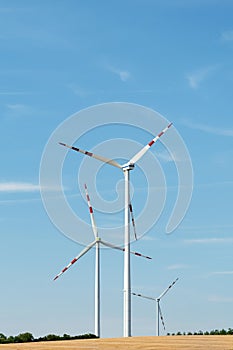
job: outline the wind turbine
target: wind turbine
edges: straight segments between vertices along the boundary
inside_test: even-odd
[[[82,250],[80,254],[73,259],[65,268],[63,268],[59,274],[55,276],[54,280],[58,279],[61,275],[65,272],[76,262],[91,249],[94,245],[96,246],[95,279],[95,335],[100,338],[100,244],[101,244],[110,248],[119,250],[124,251],[124,248],[116,246],[110,243],[103,240],[99,237],[98,231],[95,220],[93,210],[88,192],[86,183],[84,186],[91,220],[91,224],[95,240]],[[150,257],[134,251],[130,251],[131,254],[148,259],[152,259]],[[134,225],[134,221],[132,218],[132,222]]]
[[[133,295],[147,299],[151,300],[156,302],[157,306],[157,336],[159,336],[160,329],[159,324],[160,326],[160,318],[164,329],[165,330],[164,318],[163,317],[160,305],[160,301],[165,294],[171,289],[173,285],[177,282],[178,278],[174,281],[174,282],[165,289],[160,296],[156,298],[150,297],[140,294],[132,293],[132,295]]]
[[[60,142],[61,145],[69,148],[73,150],[108,164],[116,167],[122,170],[124,174],[125,186],[125,220],[124,229],[125,233],[124,244],[124,304],[124,337],[128,337],[131,336],[131,286],[130,263],[130,203],[130,172],[134,167],[136,162],[143,157],[143,156],[158,139],[173,125],[171,123],[165,128],[154,138],[136,154],[125,164],[121,165],[114,160],[101,156],[95,154],[91,152],[83,150],[79,148],[65,144]]]

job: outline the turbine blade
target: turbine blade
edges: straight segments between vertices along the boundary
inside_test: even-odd
[[[81,153],[90,157],[92,157],[98,160],[111,165],[116,167],[122,169],[122,166],[117,162],[111,159],[97,155],[91,152],[83,150],[79,148],[73,147],[75,146],[70,146],[64,143],[60,142],[58,143],[63,146],[64,146],[73,150]]]
[[[122,247],[116,246],[108,242],[104,241],[101,239],[100,243],[101,243],[106,246],[110,248],[122,251],[124,251],[124,249]]]
[[[132,295],[140,297],[151,300],[156,301],[156,299],[151,297],[145,296],[141,294],[133,293],[131,293]]]
[[[129,207],[129,209],[131,217],[132,224],[134,232],[135,240],[137,240],[136,228],[133,212],[132,205],[130,202]]]
[[[81,253],[77,256],[64,268],[63,269],[59,274],[55,276],[54,281],[57,279],[66,271],[78,260],[84,255],[95,245],[96,241],[93,242],[81,251]]]
[[[89,194],[88,193],[87,185],[86,184],[84,185],[86,196],[87,201],[89,209],[89,210],[91,221],[92,228],[95,238],[99,237],[98,236],[98,232],[94,217],[93,209],[91,205],[90,198]]]
[[[160,317],[164,330],[165,330],[165,326],[164,319],[162,313],[161,308],[158,302],[158,310]]]
[[[115,249],[120,250],[124,252],[125,250],[126,249],[118,246],[116,246],[108,242],[101,240],[100,242],[104,245],[113,249]],[[152,259],[151,257],[144,255],[140,253],[134,251],[130,251],[131,254],[141,257],[148,259]]]
[[[173,283],[169,285],[164,291],[157,299],[160,300],[173,286],[177,281],[179,278],[176,278],[176,280],[172,282]]]
[[[140,253],[134,251],[130,251],[131,254],[141,257],[151,260],[152,258],[149,256],[144,255]],[[125,250],[124,247],[123,249]]]
[[[135,164],[149,149],[167,130],[172,126],[172,123],[171,123],[165,128],[153,139],[145,146],[135,155],[132,157],[128,163],[131,164]]]

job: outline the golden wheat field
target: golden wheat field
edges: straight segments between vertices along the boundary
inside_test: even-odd
[[[110,350],[114,349],[121,350],[125,349],[136,350],[142,349],[145,350],[187,350],[191,349],[202,350],[233,350],[233,336],[229,335],[223,336],[172,336],[150,337],[141,337],[121,338],[91,339],[93,340],[85,339],[66,341],[58,341],[48,342],[16,344],[5,344],[0,345],[0,349],[17,350],[71,350],[86,349],[95,350],[93,349],[102,350]]]

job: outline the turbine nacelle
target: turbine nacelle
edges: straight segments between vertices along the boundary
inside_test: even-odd
[[[124,163],[126,164],[122,165],[122,169],[124,172],[127,171],[133,170],[135,166],[133,163],[127,162],[129,163]]]

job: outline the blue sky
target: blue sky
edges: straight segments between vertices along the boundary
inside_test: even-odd
[[[57,281],[53,282],[53,278],[83,247],[62,235],[50,221],[43,206],[39,190],[39,169],[43,150],[52,132],[69,116],[83,109],[97,104],[116,101],[134,103],[156,110],[173,123],[185,142],[192,160],[194,175],[194,189],[190,208],[182,223],[172,235],[165,235],[165,227],[175,196],[170,190],[163,215],[145,238],[133,244],[133,248],[153,257],[152,262],[132,258],[132,291],[156,297],[178,276],[179,280],[170,293],[161,301],[167,332],[207,330],[232,327],[233,226],[231,208],[233,189],[233,145],[232,98],[233,76],[233,3],[227,0],[121,1],[43,1],[39,2],[0,0],[0,31],[1,53],[0,77],[1,163],[0,186],[1,268],[0,331],[7,335],[30,331],[36,336],[52,333],[80,334],[94,331],[94,251],[90,252]],[[107,337],[122,336],[123,255],[105,249],[102,253],[102,336]],[[132,335],[154,335],[155,314],[151,302],[133,297],[132,302]],[[75,173],[71,175],[73,167],[76,173],[81,155],[69,155],[69,172],[65,172],[66,184],[71,184],[70,194],[76,194],[77,206],[81,205],[75,184]],[[170,185],[176,184],[170,164],[160,158]],[[100,140],[97,133],[91,140],[91,148]],[[110,168],[99,185],[102,192]],[[148,143],[147,135],[140,135],[140,142]],[[101,225],[104,219],[97,212],[96,221]],[[82,214],[88,220],[87,208],[83,205]],[[140,209],[135,198],[135,212]],[[88,148],[89,140],[85,139],[83,145]],[[103,130],[103,136],[107,139],[107,132]]]

